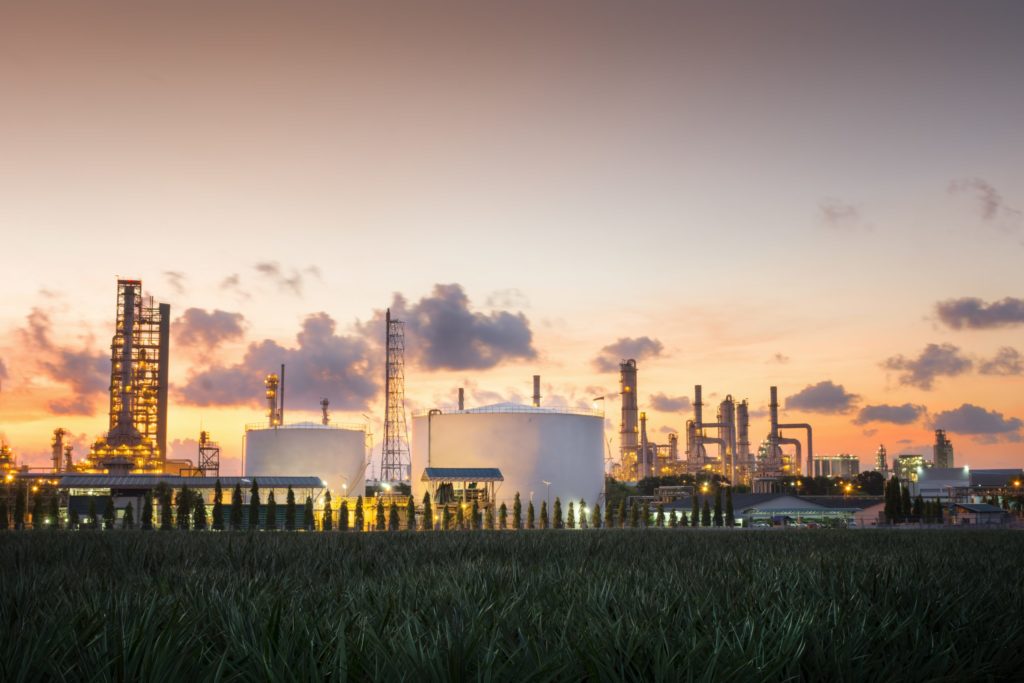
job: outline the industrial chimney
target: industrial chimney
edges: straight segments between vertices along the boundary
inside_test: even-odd
[[[540,390],[540,375],[533,375],[533,407],[540,407],[540,401],[541,397]]]

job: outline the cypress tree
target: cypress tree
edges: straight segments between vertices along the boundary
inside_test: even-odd
[[[575,529],[576,523],[574,505],[573,501],[570,501],[568,506],[566,522],[566,528],[571,529]]]
[[[356,506],[354,512],[354,526],[355,530],[360,532],[364,530],[364,507],[362,495],[361,495],[357,497]]]
[[[604,526],[607,528],[614,528],[615,525],[614,510],[610,502],[606,502],[605,514],[604,521]],[[599,528],[599,525],[595,525],[595,528]],[[601,506],[597,506],[598,509]]]
[[[479,506],[478,502],[474,498],[471,508],[471,515],[470,526],[472,530],[480,530],[480,523]]]
[[[285,522],[285,531],[294,531],[296,527],[296,501],[294,491],[290,485],[287,490],[286,499]]]
[[[512,519],[513,529],[518,530],[522,529],[522,506],[519,492],[516,492],[513,507],[513,517]]]
[[[700,509],[699,505],[700,501],[698,496],[695,493],[692,497],[692,504],[690,518],[691,526],[696,527],[699,525],[699,521]]]
[[[153,495],[151,491],[147,491],[145,495],[142,510],[140,521],[142,530],[151,530],[153,525]]]
[[[709,504],[706,498],[703,503],[703,506],[701,514],[701,527],[711,527],[711,512]]]
[[[8,513],[7,498],[5,494],[0,497],[0,531],[5,531],[9,529],[9,515]]]
[[[315,526],[313,501],[311,496],[307,496],[304,506],[303,517],[303,528],[307,531],[313,531]]]
[[[222,486],[219,478],[215,481],[214,501],[212,515],[212,530],[221,531],[224,529],[224,515],[222,497]]]
[[[909,517],[912,511],[912,506],[909,489],[909,486],[905,485],[901,487],[900,511],[903,517]]]
[[[527,529],[531,529],[531,530],[535,528],[535,519],[534,508],[532,500],[528,503],[527,514]]]
[[[557,496],[553,507],[552,522],[553,529],[562,529],[564,525],[562,514],[562,509],[559,496]]]
[[[130,501],[124,510],[124,514],[122,520],[122,529],[129,529],[133,528],[134,524],[134,518],[133,507]]]
[[[715,493],[713,515],[713,522],[714,526],[719,527],[723,526],[724,521],[723,518],[723,512],[722,499],[721,486],[716,487]]]
[[[61,523],[58,494],[55,490],[49,501],[49,509],[48,514],[52,520],[53,527],[58,529],[61,527]]]
[[[432,531],[434,528],[433,512],[430,493],[426,492],[423,499],[423,513],[422,530],[427,531]]]
[[[630,515],[629,524],[631,528],[640,528],[640,508],[634,499],[630,507]]]
[[[177,521],[177,528],[186,530],[190,527],[191,498],[189,490],[187,486],[183,486],[177,495],[177,505],[176,509]]]
[[[76,508],[70,508],[68,515],[69,519],[68,524],[68,529],[77,529],[79,526],[79,514]],[[4,520],[5,526],[2,528],[6,529],[6,514]],[[3,511],[6,513],[6,504]]]
[[[498,522],[500,530],[506,530],[507,528],[508,514],[507,505],[503,502],[499,509]]]
[[[389,506],[388,515],[388,531],[398,531],[400,528],[400,523],[397,505],[393,499]]]
[[[580,529],[585,529],[589,528],[590,520],[587,515],[585,500],[581,499],[579,507],[579,514],[578,525]]]
[[[196,495],[196,501],[195,510],[193,514],[193,528],[197,530],[205,530],[207,527],[207,518],[205,501],[203,499],[201,495]]]
[[[415,505],[413,497],[410,495],[407,500],[406,511],[406,529],[410,531],[416,531]]]
[[[730,487],[726,489],[725,512],[725,523],[727,527],[735,527],[736,523],[735,520],[733,500],[732,492],[732,488]]]
[[[95,497],[89,497],[88,503],[86,528],[93,529],[97,528],[97,512],[95,500]],[[22,528],[18,526],[17,516],[17,506],[16,511],[15,528],[17,529]]]
[[[269,490],[267,498],[265,528],[268,530],[277,530],[277,508],[276,499],[273,489]]]
[[[686,512],[680,512],[679,526],[684,527],[688,527],[688,520]]]
[[[333,515],[331,495],[329,490],[327,490],[324,497],[324,508],[321,529],[328,532],[333,530]]]
[[[656,521],[655,526],[658,528],[664,528],[665,524],[665,513],[663,504],[659,503],[656,509]]]
[[[15,504],[14,509],[14,529],[19,530],[24,528],[25,517],[27,504],[26,497],[26,489],[24,485],[19,483],[16,488]],[[94,502],[92,507],[95,508]]]
[[[250,490],[249,511],[248,528],[250,531],[259,529],[260,525],[260,509],[261,505],[258,482],[254,477]]]
[[[446,531],[450,530],[451,526],[451,519],[450,506],[446,504],[443,507],[441,523],[442,521],[442,530]]]
[[[549,529],[549,520],[547,508],[546,500],[542,501],[540,511],[540,529]]]
[[[651,516],[650,510],[650,506],[648,501],[644,501],[641,509],[642,517],[640,526],[645,529],[649,524]]]
[[[347,532],[349,529],[349,513],[347,501],[343,498],[339,506],[338,517],[338,529],[342,532]]]
[[[160,513],[160,529],[169,531],[173,529],[174,525],[173,514],[172,493],[170,488],[165,488],[161,493],[161,497],[160,504],[161,508]]]
[[[913,501],[912,506],[912,515],[919,519],[924,515],[924,502],[922,497],[919,493]]]
[[[677,515],[675,510],[673,509],[669,516],[669,528],[678,528],[678,520]]]
[[[627,518],[626,509],[625,498],[620,500],[620,501],[616,516],[618,523],[618,527],[625,528],[627,524]]]
[[[601,508],[600,504],[595,504],[592,515],[592,520],[591,524],[594,529],[600,529],[602,526]]]
[[[231,530],[236,531],[240,530],[242,526],[242,515],[243,501],[240,482],[236,482],[236,485],[233,491],[231,506],[229,514]]]
[[[495,518],[493,505],[489,505],[485,508],[484,517],[484,529],[491,531],[495,529]]]
[[[382,499],[378,497],[375,512],[375,530],[380,531],[384,531],[386,528],[386,523],[385,512]]]
[[[44,526],[43,520],[42,501],[41,496],[38,494],[33,497],[32,518],[32,525],[33,529],[38,529]]]
[[[464,505],[455,505],[456,513],[455,526],[457,530],[464,530],[466,526],[464,511]]]

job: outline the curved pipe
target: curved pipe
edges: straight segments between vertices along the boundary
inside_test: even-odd
[[[794,429],[801,429],[806,430],[807,454],[806,476],[813,477],[813,435],[811,425],[806,423],[793,423],[791,424],[778,424],[777,428]],[[779,441],[782,441],[780,437]]]
[[[797,439],[779,436],[776,441],[778,445],[795,445],[797,466],[797,472],[799,472],[802,461],[802,455],[801,442]]]

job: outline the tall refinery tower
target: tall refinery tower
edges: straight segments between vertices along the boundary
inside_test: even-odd
[[[102,468],[107,461],[117,458],[131,461],[132,469],[156,472],[163,471],[166,458],[170,306],[164,303],[154,304],[152,297],[143,296],[141,280],[117,280],[116,328],[111,345],[111,365],[109,430],[107,436],[94,444],[86,461],[80,465],[85,469]]]
[[[404,323],[391,317],[390,309],[386,311],[386,351],[385,392],[386,396],[380,477],[381,481],[396,482],[409,481],[411,474],[408,441],[408,434],[404,402]]]

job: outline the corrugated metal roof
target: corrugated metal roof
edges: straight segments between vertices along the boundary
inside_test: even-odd
[[[185,477],[170,475],[133,475],[113,476],[93,474],[67,474],[60,477],[61,486],[65,488],[120,488],[151,489],[163,483],[175,488],[187,485],[192,488],[214,488],[218,477]],[[219,477],[222,487],[227,488],[240,484],[249,489],[254,479],[262,488],[323,488],[327,485],[317,476],[268,476],[242,477]]]
[[[977,504],[959,503],[955,506],[976,513],[1002,513],[1005,511],[1000,508],[987,503]]]
[[[499,468],[445,468],[427,467],[420,481],[465,481],[472,482],[495,481],[505,481]]]

